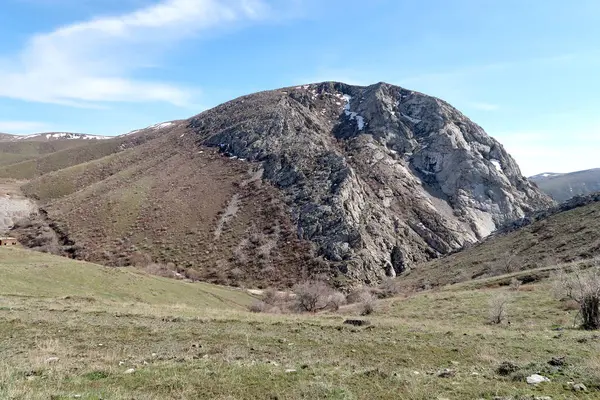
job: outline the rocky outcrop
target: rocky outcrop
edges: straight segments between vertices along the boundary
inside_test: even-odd
[[[259,93],[231,101],[190,119],[188,123],[198,144],[217,147],[226,155],[262,163],[264,177],[283,192],[301,238],[310,240],[322,255],[352,279],[373,282],[387,276],[394,276],[416,263],[449,253],[485,237],[505,222],[519,219],[536,209],[549,207],[553,201],[523,177],[516,163],[500,144],[462,114],[442,100],[384,83],[363,87],[328,82]]]
[[[29,214],[36,211],[36,206],[34,202],[24,197],[19,188],[17,182],[12,181],[0,182],[0,235],[11,229],[18,220],[29,216]]]

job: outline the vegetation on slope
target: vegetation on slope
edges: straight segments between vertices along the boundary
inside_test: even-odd
[[[243,291],[221,287],[204,283],[191,283],[148,275],[131,268],[112,268],[18,248],[0,248],[0,296],[29,297],[44,299],[63,299],[69,297],[79,301],[122,304],[131,303],[160,306],[175,306],[183,304],[189,307],[216,309],[245,309],[254,299]]]

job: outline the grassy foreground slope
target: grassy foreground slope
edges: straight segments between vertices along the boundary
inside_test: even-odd
[[[111,268],[17,248],[0,248],[0,296],[23,298],[29,297],[52,300],[69,298],[82,299],[91,303],[107,303],[117,306],[134,302],[148,305],[197,307],[215,309],[245,309],[254,299],[244,292],[203,283],[190,283],[148,275],[131,268]]]
[[[9,277],[0,281],[0,390],[1,399],[403,399],[492,399],[496,396],[594,399],[600,394],[599,342],[592,333],[569,329],[574,315],[550,295],[547,283],[528,284],[516,292],[482,286],[458,287],[382,301],[369,319],[372,325],[358,328],[342,324],[346,317],[356,318],[356,310],[350,306],[337,314],[301,315],[250,314],[236,307],[243,293],[207,286],[167,281],[122,270],[111,270],[38,254],[0,249],[2,276]],[[500,295],[509,295],[509,325],[486,325],[489,300]],[[230,300],[222,309],[211,309],[197,305],[214,294]],[[552,380],[537,387],[528,385],[523,378],[532,373],[540,373]],[[496,371],[503,361],[513,362],[514,370],[504,377]],[[566,382],[584,383],[588,392],[574,393]],[[549,359],[566,356],[563,367],[550,366]],[[88,268],[89,281],[76,270]],[[438,371],[449,368],[448,377],[438,377]],[[169,297],[175,288],[180,298]],[[88,286],[78,292],[80,283]],[[144,303],[134,301],[139,295]]]

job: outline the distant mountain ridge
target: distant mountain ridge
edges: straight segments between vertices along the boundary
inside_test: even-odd
[[[559,202],[563,202],[575,196],[580,196],[589,194],[600,190],[600,168],[580,171],[568,173],[542,173],[529,178],[543,191]]]
[[[43,133],[39,133],[26,135],[20,135],[0,133],[0,142],[32,141],[68,140],[104,140],[111,139],[111,136],[94,135],[78,133],[64,132],[47,132]]]

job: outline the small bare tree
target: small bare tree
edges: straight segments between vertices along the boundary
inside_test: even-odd
[[[559,293],[563,296],[576,302],[579,306],[579,310],[577,317],[581,319],[581,328],[588,330],[595,330],[600,329],[600,264],[597,262],[587,269],[583,269],[580,265],[573,268],[571,272],[564,270],[559,271],[555,283]]]
[[[514,272],[516,269],[514,263],[517,253],[516,249],[506,253],[503,260],[503,268],[505,273],[508,274]]]
[[[296,296],[295,301],[297,310],[301,312],[318,312],[330,308],[335,311],[343,304],[345,304],[345,295],[335,291],[325,283],[321,281],[309,281],[295,286],[293,290]]]
[[[507,310],[510,299],[506,294],[501,294],[496,296],[492,297],[489,303],[489,322],[492,324],[500,324],[506,319],[507,315]]]

